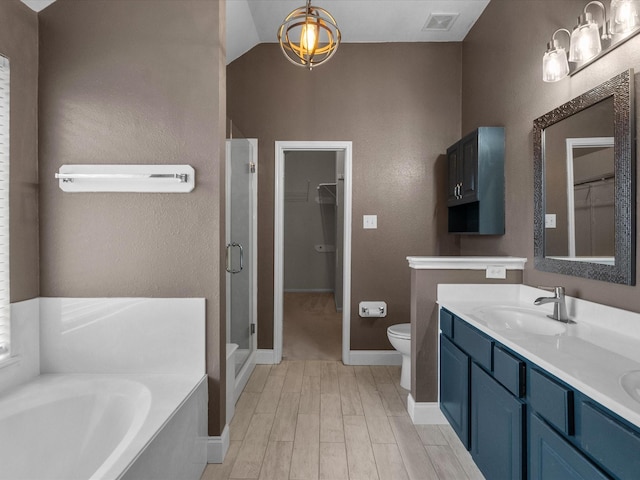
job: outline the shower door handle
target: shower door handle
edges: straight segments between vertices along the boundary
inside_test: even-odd
[[[236,274],[242,271],[244,266],[244,262],[243,257],[244,257],[243,248],[241,244],[235,242],[227,244],[226,249],[226,271],[232,274]],[[235,247],[239,248],[240,256],[239,260],[240,262],[239,269],[234,271],[232,264],[232,260],[231,249]]]

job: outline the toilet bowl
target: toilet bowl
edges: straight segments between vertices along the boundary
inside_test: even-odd
[[[388,327],[387,332],[388,338],[393,347],[402,354],[402,364],[400,386],[405,389],[410,390],[411,384],[411,323],[405,323],[403,324],[397,324]]]

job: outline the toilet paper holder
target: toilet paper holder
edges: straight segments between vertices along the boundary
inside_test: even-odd
[[[359,317],[386,317],[387,313],[387,306],[386,302],[382,301],[363,301],[359,303]]]

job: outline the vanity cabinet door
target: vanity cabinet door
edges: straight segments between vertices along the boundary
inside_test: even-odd
[[[513,480],[524,478],[525,465],[523,459],[524,404],[520,401],[475,363],[471,365],[471,453],[475,462],[487,479]]]
[[[528,480],[547,480],[551,479],[574,480],[606,480],[610,478],[604,474],[542,420],[537,415],[533,414],[530,419],[529,438],[529,473]]]
[[[440,408],[465,447],[469,449],[469,372],[470,358],[445,337],[440,335]]]

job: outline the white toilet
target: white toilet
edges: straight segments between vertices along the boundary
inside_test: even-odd
[[[411,386],[411,323],[395,324],[388,327],[387,332],[388,338],[393,347],[402,354],[402,364],[400,386],[405,389],[410,390]]]

